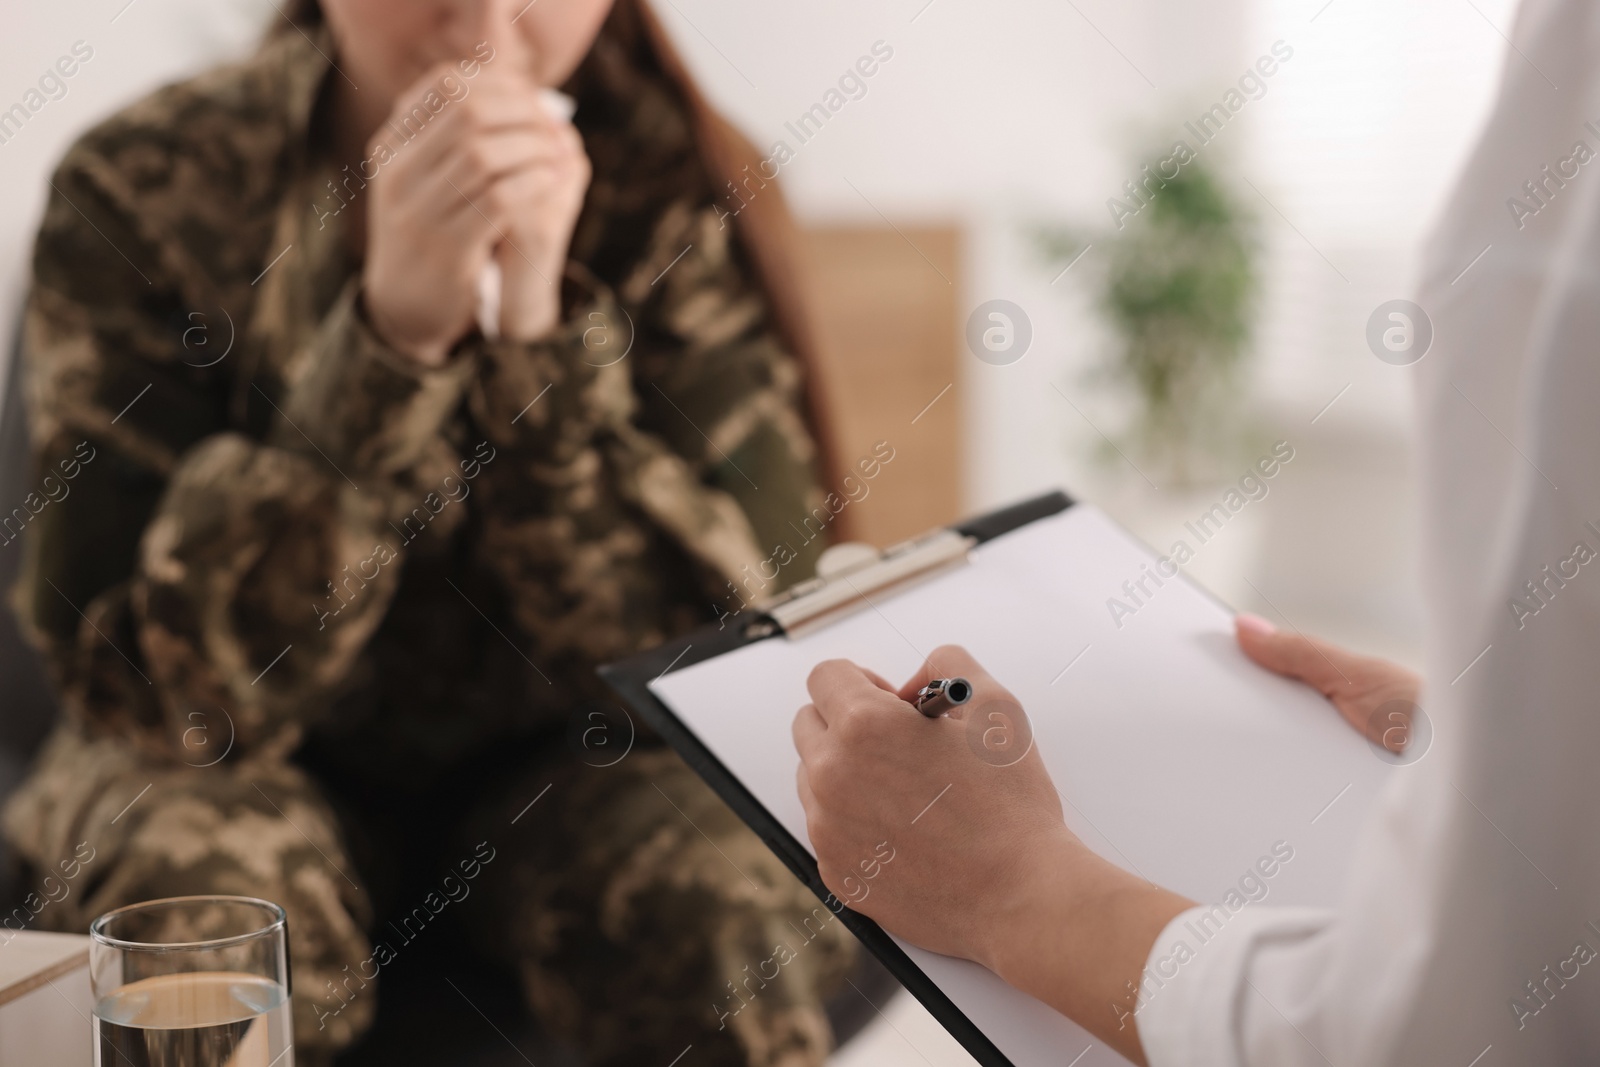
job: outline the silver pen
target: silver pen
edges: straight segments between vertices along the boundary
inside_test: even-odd
[[[973,694],[973,687],[966,679],[957,677],[948,679],[934,679],[920,689],[913,702],[918,711],[930,718],[939,717],[948,713],[952,708],[965,704]]]

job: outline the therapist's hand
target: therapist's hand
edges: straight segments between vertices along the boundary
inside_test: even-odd
[[[898,934],[935,951],[987,962],[993,955],[988,918],[1007,910],[1016,891],[1037,878],[1037,858],[1079,845],[1063,823],[1061,802],[1029,733],[1027,748],[1013,759],[984,761],[969,744],[973,715],[1006,716],[994,728],[1025,731],[1018,702],[963,649],[949,645],[934,652],[928,664],[897,694],[881,679],[844,660],[825,661],[812,671],[807,684],[813,703],[799,710],[792,729],[801,758],[797,784],[823,881],[836,896]],[[905,700],[932,677],[965,677],[974,685],[974,697],[948,717],[928,719]]]
[[[1131,1013],[1115,1010],[1138,980],[1158,932],[1190,903],[1096,856],[1064,825],[1061,803],[1017,700],[963,649],[946,645],[898,693],[875,675],[843,659],[821,663],[807,680],[813,703],[799,710],[792,729],[801,760],[796,780],[822,879],[835,895],[891,932],[933,951],[974,960],[1083,1025],[1135,1063],[1145,1062]],[[927,680],[963,676],[976,688],[973,698],[950,717],[927,719],[906,702]]]
[[[1323,694],[1352,726],[1374,744],[1397,754],[1402,753],[1410,737],[1412,719],[1422,684],[1417,674],[1387,660],[1359,655],[1327,642],[1278,630],[1267,620],[1244,613],[1235,619],[1238,643],[1249,658],[1270,671],[1304,682]]]

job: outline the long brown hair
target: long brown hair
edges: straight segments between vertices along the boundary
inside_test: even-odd
[[[295,26],[309,26],[321,24],[323,18],[321,9],[318,0],[289,0],[288,4],[283,8],[283,12],[288,21]]]

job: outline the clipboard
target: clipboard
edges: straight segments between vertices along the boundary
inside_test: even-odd
[[[880,551],[861,548],[756,611],[746,611],[599,671],[611,688],[655,729],[970,1054],[985,1067],[1093,1067],[1127,1062],[1073,1023],[974,964],[936,955],[898,940],[833,896],[818,877],[793,788],[792,716],[805,701],[802,671],[823,658],[844,654],[896,682],[909,674],[937,644],[964,643],[1026,706],[1072,827],[1095,852],[1198,901],[1332,905],[1365,811],[1389,775],[1405,772],[1402,762],[1363,740],[1314,691],[1250,665],[1233,643],[1230,609],[1098,510],[1054,491]],[[1043,666],[1053,677],[1024,679],[1058,642],[1064,646]],[[1159,669],[1163,654],[1183,678]],[[1084,667],[1099,642],[1110,649]],[[772,678],[775,693],[748,683]],[[1114,700],[1115,684],[1126,685],[1126,701]],[[1037,707],[1066,709],[1041,720]]]

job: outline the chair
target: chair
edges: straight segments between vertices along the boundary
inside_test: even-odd
[[[38,747],[55,721],[56,705],[43,664],[36,650],[27,642],[9,605],[9,594],[20,570],[24,542],[20,539],[0,544],[0,587],[8,601],[0,611],[0,687],[5,711],[0,716],[0,804],[17,787]],[[11,347],[0,410],[0,514],[9,514],[33,490],[26,411],[21,386],[21,331]],[[19,872],[0,839],[0,911],[9,911],[20,902],[26,890],[18,884]]]

